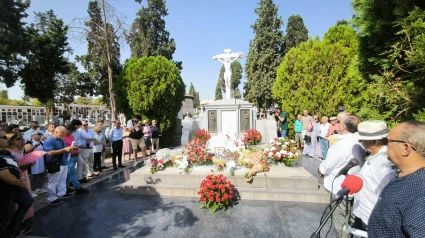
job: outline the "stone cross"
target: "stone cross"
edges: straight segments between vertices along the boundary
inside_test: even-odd
[[[225,49],[223,54],[214,55],[212,60],[217,60],[224,64],[225,69],[224,76],[226,91],[226,99],[230,99],[232,90],[231,85],[231,73],[232,75],[231,67],[231,63],[236,60],[242,58],[243,58],[243,53],[231,53],[231,49]]]

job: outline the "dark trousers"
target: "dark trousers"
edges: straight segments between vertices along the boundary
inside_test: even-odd
[[[21,228],[21,224],[23,223],[25,215],[29,209],[32,205],[34,201],[32,197],[29,193],[27,188],[21,189],[17,188],[9,188],[9,191],[3,191],[1,196],[6,195],[0,198],[0,216],[2,217],[3,221],[7,222],[14,208],[14,203],[18,203],[18,208],[15,212],[12,218],[11,222],[9,226],[11,233],[15,236],[19,235]]]
[[[118,155],[118,161],[119,165],[122,165],[122,153],[123,141],[121,140],[117,140],[119,141],[113,141],[112,144],[112,149],[113,153],[112,154],[113,162],[113,166],[116,167],[117,167],[116,162],[116,158]]]
[[[95,172],[99,172],[102,171],[101,160],[101,156],[102,152],[98,152],[94,153],[94,158],[93,169]]]

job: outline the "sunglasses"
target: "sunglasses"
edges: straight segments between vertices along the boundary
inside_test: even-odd
[[[7,136],[1,136],[0,138],[6,140],[8,139]]]
[[[386,136],[384,139],[383,137],[384,143],[384,145],[388,145],[388,144],[393,142],[402,143],[410,145],[410,146],[412,149],[412,150],[416,151],[416,148],[411,145],[411,143],[405,141],[399,140],[388,139]]]
[[[40,133],[35,134],[33,135],[37,135],[42,136],[44,134]]]
[[[318,120],[318,118],[314,118],[314,120]]]
[[[89,126],[87,125],[81,125],[84,126]]]

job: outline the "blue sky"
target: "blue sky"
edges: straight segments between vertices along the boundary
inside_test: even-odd
[[[213,54],[223,53],[224,48],[231,48],[233,52],[242,52],[247,55],[249,48],[249,41],[255,36],[250,26],[258,18],[253,9],[258,7],[257,0],[166,0],[169,15],[166,18],[166,27],[176,42],[177,48],[173,59],[183,62],[183,70],[181,75],[188,89],[191,82],[199,93],[201,100],[214,98],[217,80],[221,64],[212,60]],[[279,14],[284,21],[283,31],[285,30],[288,17],[293,14],[301,14],[311,37],[318,36],[322,37],[329,27],[333,26],[339,19],[351,19],[352,11],[350,7],[350,0],[274,0],[275,4],[279,6]],[[31,21],[35,12],[53,9],[56,15],[64,20],[67,25],[74,19],[87,17],[88,0],[31,0],[31,6],[28,11],[29,16],[27,21]],[[111,0],[111,4],[123,15],[129,28],[135,17],[140,5],[132,0]],[[71,61],[75,55],[86,54],[86,44],[72,37],[68,40],[74,51],[70,57]],[[20,99],[23,94],[20,86],[16,85],[9,89],[9,97],[13,99]],[[121,43],[121,57],[122,61],[130,57],[130,48],[123,39]],[[244,68],[245,59],[241,59],[240,62]],[[0,87],[4,89],[3,83]]]

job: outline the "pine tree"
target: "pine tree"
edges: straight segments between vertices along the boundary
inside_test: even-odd
[[[135,114],[141,114],[144,118],[157,120],[165,141],[173,137],[172,136],[174,132],[172,127],[178,113],[182,106],[182,101],[184,100],[185,86],[180,74],[180,72],[176,65],[171,61],[162,56],[153,56],[136,59],[132,59],[127,62],[121,76],[126,85],[128,93],[129,106]]]
[[[189,94],[193,96],[195,96],[195,90],[193,85],[191,82],[188,93]]]
[[[143,7],[138,11],[137,16],[132,24],[130,32],[126,38],[131,50],[131,58],[141,58],[145,56],[157,56],[161,55],[170,60],[173,60],[173,55],[176,49],[176,44],[173,38],[170,39],[170,34],[166,29],[165,17],[169,14],[165,4],[165,0],[147,0],[147,7]],[[182,62],[175,62],[179,69],[182,69]],[[141,0],[134,0],[137,2],[141,3]]]
[[[358,68],[358,64],[357,51],[358,43],[355,30],[347,25],[331,27],[325,35],[323,41],[310,39],[293,48],[285,56],[285,58],[278,70],[277,79],[273,87],[273,98],[282,106],[282,110],[286,111],[290,117],[289,121],[294,121],[297,114],[300,114],[304,109],[308,109],[312,114],[318,114],[321,116],[335,116],[340,105],[347,106],[351,112],[357,113],[367,102],[367,97],[361,92],[367,92],[365,80],[361,77]]]
[[[308,39],[308,31],[305,25],[304,26],[303,18],[299,15],[291,15],[288,20],[286,31],[284,48],[284,52],[285,54],[292,48],[297,46],[303,42],[306,42]]]
[[[199,92],[197,91],[195,91],[194,102],[194,108],[196,109],[200,108],[200,103]]]
[[[24,64],[24,68],[20,71],[21,79],[21,83],[23,84],[24,94],[32,98],[36,98],[47,108],[46,113],[46,118],[48,118],[50,111],[54,108],[55,97],[57,93],[58,85],[56,76],[60,74],[67,74],[70,70],[70,65],[65,55],[71,50],[68,45],[67,36],[68,26],[64,25],[62,19],[57,18],[53,11],[51,10],[46,12],[41,12],[35,13],[35,22],[30,25],[27,29],[29,39],[28,46],[31,53],[26,55],[27,60]]]
[[[250,42],[250,47],[245,67],[245,72],[247,79],[245,87],[244,98],[259,107],[269,107],[272,103],[272,97],[271,88],[276,79],[276,71],[283,58],[282,53],[283,50],[282,45],[284,38],[283,33],[281,29],[283,25],[283,20],[277,15],[278,11],[278,7],[274,4],[272,0],[260,0],[258,8],[254,11],[259,17],[251,27],[253,28],[255,36]]]
[[[369,97],[374,98],[368,109],[376,115],[382,115],[381,119],[394,124],[402,121],[414,119],[413,114],[424,108],[423,97],[425,90],[425,39],[424,35],[425,29],[425,0],[412,0],[408,1],[398,0],[391,1],[375,0],[353,0],[352,6],[355,12],[353,20],[354,27],[358,28],[360,69],[363,77],[372,85]]]
[[[223,99],[222,94],[221,86],[219,80],[217,83],[215,94],[215,100],[219,100]]]
[[[12,87],[19,78],[19,72],[24,61],[22,57],[26,55],[28,48],[27,50],[25,39],[27,35],[25,28],[26,23],[22,20],[27,17],[26,11],[30,4],[30,1],[2,0],[0,3],[0,73],[0,81],[6,84],[7,87]]]

